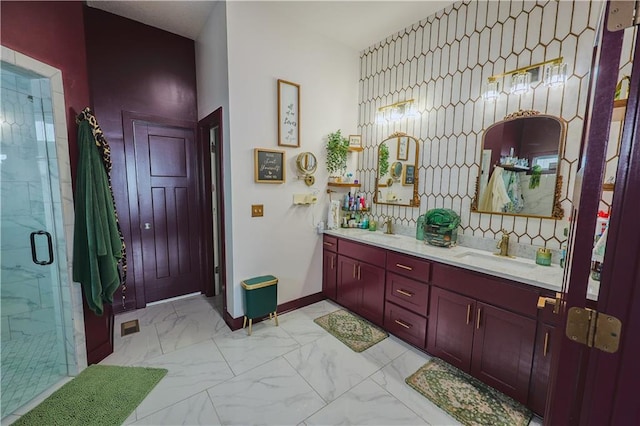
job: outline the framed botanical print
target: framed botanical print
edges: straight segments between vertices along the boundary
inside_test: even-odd
[[[278,91],[278,146],[300,147],[300,85],[290,82],[284,80],[278,79],[277,83]]]

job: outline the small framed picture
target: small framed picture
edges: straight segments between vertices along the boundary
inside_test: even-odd
[[[277,84],[278,88],[277,92],[278,104],[278,146],[300,147],[300,85],[290,82],[284,80],[278,79]]]
[[[285,151],[280,151],[267,149],[255,148],[254,151],[254,164],[255,182],[260,183],[285,183]]]
[[[398,139],[397,152],[397,159],[401,161],[405,161],[408,160],[408,147],[409,141],[408,137],[399,137]]]
[[[349,149],[355,151],[363,150],[362,149],[362,139],[361,135],[349,135],[348,141],[349,143]]]
[[[403,179],[402,181],[405,186],[413,185],[415,181],[415,167],[416,166],[407,164],[404,168],[404,174]]]

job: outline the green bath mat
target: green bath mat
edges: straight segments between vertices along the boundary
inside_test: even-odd
[[[319,325],[350,348],[356,352],[361,352],[365,350],[388,337],[388,333],[360,318],[344,310],[339,310],[313,320]]]
[[[405,380],[409,385],[460,422],[465,425],[525,426],[529,424],[532,414],[528,409],[519,403],[458,369],[439,359],[434,358]]]
[[[83,371],[76,377],[64,385],[40,404],[16,421],[13,425],[28,425],[41,426],[59,425],[63,426],[78,425],[121,425],[148,394],[167,373],[166,369],[93,365]]]

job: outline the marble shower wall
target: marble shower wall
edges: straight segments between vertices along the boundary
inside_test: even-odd
[[[470,208],[478,175],[483,130],[514,111],[532,109],[560,117],[567,122],[567,140],[560,167],[563,178],[561,201],[567,217],[570,211],[572,190],[576,176],[579,145],[583,126],[593,42],[602,4],[598,2],[544,1],[461,1],[391,36],[361,52],[359,124],[364,146],[358,172],[368,197],[372,198],[375,185],[375,161],[377,144],[394,132],[402,131],[421,139],[419,178],[419,192],[421,203],[419,208],[373,205],[373,216],[391,215],[403,227],[415,226],[418,216],[433,208],[451,208],[461,213],[461,232],[466,237],[496,238],[503,227],[512,233],[512,241],[557,249],[564,240],[563,230],[568,219],[557,220],[474,213]],[[560,57],[567,63],[568,80],[563,87],[551,89],[535,82],[531,93],[520,96],[503,92],[497,101],[487,103],[482,96],[483,86],[489,76]],[[375,113],[379,107],[408,99],[415,99],[420,116],[385,125],[375,124]]]

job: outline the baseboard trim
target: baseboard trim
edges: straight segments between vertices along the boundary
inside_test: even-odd
[[[326,299],[326,296],[321,292],[313,294],[278,305],[277,312],[279,314],[283,314],[318,302]],[[244,317],[234,318],[226,311],[224,314],[224,319],[229,328],[234,331],[242,328]],[[253,319],[254,324],[269,318],[268,316]]]

